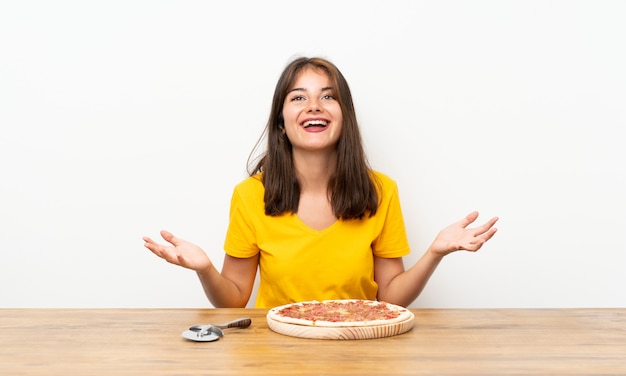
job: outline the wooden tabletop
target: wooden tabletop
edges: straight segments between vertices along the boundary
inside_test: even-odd
[[[268,327],[265,317],[267,310],[255,309],[0,309],[0,375],[199,375],[413,375],[417,374],[466,375],[607,375],[626,374],[626,309],[411,309],[415,316],[415,326],[410,332],[393,337],[363,340],[327,340],[295,338],[272,332]],[[250,328],[228,330],[223,338],[214,342],[191,342],[180,335],[192,324],[224,322],[243,316],[253,319]]]

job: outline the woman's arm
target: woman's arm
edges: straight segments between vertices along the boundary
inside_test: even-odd
[[[400,305],[407,306],[413,302],[420,294],[444,256],[455,251],[462,250],[474,252],[480,249],[484,243],[493,237],[497,230],[493,227],[499,218],[495,217],[484,224],[475,228],[466,228],[478,218],[478,212],[472,212],[463,219],[443,229],[437,236],[431,245],[421,258],[409,269],[405,271],[402,258],[396,258],[386,259],[374,256],[374,276],[379,288],[378,293],[378,300]]]
[[[167,231],[161,231],[161,237],[172,245],[167,246],[156,243],[148,237],[144,237],[144,246],[158,256],[171,263],[196,271],[207,297],[215,307],[245,307],[251,295],[258,265],[258,255],[250,258],[237,258],[226,255],[224,261],[222,273],[218,271],[204,251],[197,245],[176,237]]]
[[[432,257],[432,253],[426,252],[416,264],[405,272],[402,258],[381,258],[374,255],[375,279],[378,285],[378,289],[377,300],[395,304],[400,305],[405,307],[412,303],[420,294],[441,260],[441,258]]]
[[[216,308],[244,308],[249,300],[252,292],[257,270],[259,258],[258,254],[250,258],[237,258],[226,254],[221,274],[213,267],[202,270],[198,270],[197,273],[207,297]]]

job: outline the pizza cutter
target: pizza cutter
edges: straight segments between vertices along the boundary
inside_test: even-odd
[[[206,342],[209,341],[214,341],[224,336],[222,329],[235,328],[245,328],[251,325],[251,318],[239,318],[225,323],[214,325],[209,324],[203,325],[200,324],[191,326],[187,331],[183,332],[183,337],[190,340]]]

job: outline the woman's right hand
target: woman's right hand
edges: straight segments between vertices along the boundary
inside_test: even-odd
[[[162,230],[160,233],[164,240],[172,245],[162,245],[154,241],[148,237],[142,237],[145,242],[144,246],[158,256],[170,263],[174,264],[197,271],[204,270],[213,264],[206,254],[201,248],[194,244],[176,237],[168,231]]]

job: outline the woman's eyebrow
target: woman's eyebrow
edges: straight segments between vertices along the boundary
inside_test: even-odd
[[[308,91],[304,88],[294,88],[290,90],[286,93],[288,94],[295,91]],[[330,90],[334,90],[334,88],[329,86],[330,87],[325,87],[321,89],[321,93],[322,92]]]

